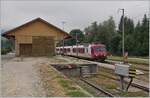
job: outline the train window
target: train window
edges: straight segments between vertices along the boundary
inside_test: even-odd
[[[81,48],[78,48],[78,52],[81,53]]]
[[[62,51],[62,48],[59,50]]]
[[[68,48],[67,51],[70,52],[70,48]]]
[[[73,49],[73,53],[75,53],[76,49],[74,47]]]
[[[78,52],[81,53],[81,48],[78,48]]]
[[[67,52],[65,47],[64,50],[65,54]]]
[[[105,51],[105,47],[97,47],[96,46],[95,51]]]
[[[80,53],[84,53],[85,52],[84,48],[73,48],[73,53],[74,53],[78,51]]]
[[[85,53],[84,48],[82,48],[82,53]]]
[[[79,48],[79,53],[84,53],[84,48]]]

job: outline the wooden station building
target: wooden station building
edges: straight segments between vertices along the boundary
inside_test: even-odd
[[[16,56],[50,56],[55,55],[55,48],[57,43],[65,38],[65,39],[70,37],[70,35],[66,32],[55,26],[40,18],[37,18],[33,20],[20,26],[8,31],[5,32],[1,35],[7,38],[12,39],[14,40],[15,46]]]

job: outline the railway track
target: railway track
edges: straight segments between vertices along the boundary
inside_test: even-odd
[[[121,62],[118,60],[106,60],[102,62],[99,63],[113,64],[112,65],[116,64],[114,63],[116,62]],[[94,61],[94,60],[86,58],[74,56],[68,55],[71,57],[72,57],[85,60]],[[149,67],[148,66],[145,70],[145,68],[141,68],[137,67],[137,69],[147,72],[149,71]],[[148,64],[134,62],[130,62],[128,63],[135,64],[141,64],[146,65]],[[96,61],[94,62],[98,62],[100,61]]]
[[[114,65],[115,63],[116,62],[120,62],[116,60],[107,60],[104,62],[110,64]],[[147,72],[149,71],[149,67],[145,68],[142,68],[137,66],[137,69]],[[140,67],[141,62],[140,64],[138,63],[129,62],[129,63],[139,65]],[[142,64],[145,66],[146,66],[146,64]],[[147,66],[148,66],[148,65],[147,64]]]
[[[136,83],[132,83],[131,86],[141,89],[147,92],[149,92],[149,88]],[[106,76],[104,76],[114,80],[118,81],[120,80],[112,77]],[[80,59],[87,60],[87,59],[85,59],[80,57],[70,56],[72,57]],[[88,61],[90,61],[94,62],[93,60],[89,60],[89,58]],[[95,62],[99,63],[100,63],[102,62],[95,61]],[[103,62],[104,63],[110,64],[111,63]],[[128,83],[128,81],[125,81],[125,83]],[[113,64],[114,64],[114,63],[113,62]]]
[[[131,86],[141,89],[147,92],[149,92],[149,88],[136,83],[132,83]],[[103,75],[103,76],[108,78],[111,79],[118,81],[120,81],[120,80],[106,75]],[[128,83],[128,81],[123,81],[126,83]],[[101,73],[100,75],[102,75]]]
[[[99,91],[100,92],[101,92],[107,96],[108,97],[116,97],[114,95],[107,91],[99,87],[99,86],[92,83],[82,78],[80,80],[92,87]]]
[[[72,57],[76,58],[90,61],[100,63],[108,64],[115,65],[115,62],[119,62],[120,61],[110,60],[114,62],[110,62],[109,60],[102,61],[104,62],[97,61],[90,59],[79,57],[73,56],[69,56]],[[137,66],[137,69],[140,70],[144,71],[145,74],[149,74],[149,67],[145,68],[142,68]],[[139,63],[130,63],[133,64],[137,64]],[[146,66],[145,64],[144,66]],[[140,66],[141,65],[139,65],[139,66]]]
[[[107,60],[103,62],[95,61],[91,59],[84,58],[75,56],[68,56],[71,57],[76,58],[89,61],[98,63],[107,64],[115,65],[115,63],[113,62],[118,62],[120,61],[109,62]],[[145,74],[149,74],[149,68],[145,69],[146,68],[141,68],[137,67],[138,70],[140,70],[144,71]],[[132,64],[133,64],[133,63],[132,62]]]
[[[136,83],[135,83],[130,84],[134,87],[136,87],[148,92],[149,92],[149,88],[147,87],[142,86]]]
[[[141,62],[129,61],[127,62],[131,63],[136,64],[149,65],[147,63]],[[118,62],[122,60],[120,60],[108,59],[109,60],[114,61],[118,61]]]
[[[145,87],[141,85],[140,84],[134,83],[131,84],[131,86],[135,87],[143,90],[147,92],[149,92],[149,88],[148,87]],[[106,76],[106,77],[109,77],[109,78],[118,81],[120,80],[112,77]],[[83,60],[87,60],[87,59],[84,59],[80,57],[71,56],[71,57],[75,57],[75,58],[83,59]],[[104,62],[104,63],[111,64],[112,63]],[[94,61],[98,63],[101,63],[102,62]],[[128,81],[125,81],[125,83],[128,83]],[[93,60],[90,60],[90,61],[93,61]],[[88,59],[89,60],[89,59]],[[113,63],[114,64],[114,63]]]

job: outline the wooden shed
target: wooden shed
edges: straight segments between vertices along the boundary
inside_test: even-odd
[[[71,36],[68,33],[55,26],[40,18],[38,18],[31,21],[13,29],[3,33],[2,36],[12,39],[14,39],[15,45],[16,56],[51,56],[55,54],[55,48],[57,43],[65,38],[69,38]]]

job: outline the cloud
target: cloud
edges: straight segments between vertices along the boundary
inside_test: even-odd
[[[62,21],[66,21],[65,28],[65,30],[69,32],[73,29],[78,28],[82,30],[93,22],[98,20],[98,23],[103,22],[103,21],[108,19],[110,17],[108,16],[113,16],[117,26],[119,22],[121,16],[121,12],[117,12],[119,8],[125,8],[125,15],[129,17],[134,19],[136,21],[141,20],[144,14],[148,14],[148,1],[44,1],[40,0],[42,1],[2,1],[1,5],[1,18],[2,28],[6,29],[7,30],[13,28],[31,20],[35,18],[40,17],[53,24],[61,28],[62,28],[62,24],[61,23]]]

